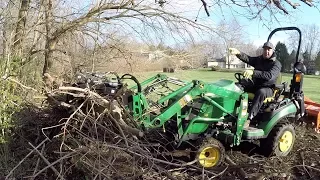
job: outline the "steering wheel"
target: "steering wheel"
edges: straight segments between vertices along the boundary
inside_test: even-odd
[[[235,79],[238,80],[239,84],[241,81],[241,80],[245,78],[243,74],[238,72],[234,74]]]
[[[239,83],[239,84],[243,84],[240,82],[244,82],[242,81],[243,79],[251,81],[252,84],[254,84],[253,80],[249,78],[243,77],[245,76],[241,73],[238,72],[234,74],[235,79],[237,79]]]

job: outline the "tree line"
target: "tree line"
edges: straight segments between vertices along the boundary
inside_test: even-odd
[[[301,29],[302,33],[302,37],[301,48],[299,54],[299,61],[303,61],[306,66],[308,74],[313,74],[320,69],[320,31],[319,26],[312,24],[314,25],[304,25]],[[292,64],[296,61],[296,57],[298,45],[299,38],[297,33],[290,33],[289,38],[286,42],[279,42],[276,44],[275,51],[277,58],[281,63],[283,72],[289,72],[292,68]]]

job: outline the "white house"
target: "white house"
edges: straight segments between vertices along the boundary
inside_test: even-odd
[[[228,56],[225,56],[221,58],[215,59],[209,59],[208,62],[208,67],[215,66],[220,66],[222,68],[229,68],[229,64],[230,65],[230,69],[237,68],[250,68],[252,67],[248,65],[240,60],[234,55],[229,55],[229,59]]]
[[[207,67],[217,66],[221,66],[219,67],[224,68],[226,63],[224,59],[223,58],[215,59],[211,58],[213,59],[209,59],[207,62]]]

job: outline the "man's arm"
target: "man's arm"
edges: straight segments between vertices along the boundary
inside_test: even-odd
[[[275,61],[275,64],[274,65],[270,70],[266,71],[254,70],[253,75],[254,78],[258,78],[266,80],[274,79],[277,78],[280,73],[281,69],[281,65],[279,61]]]
[[[246,63],[254,67],[255,67],[256,62],[258,61],[259,57],[252,57],[247,55],[247,54],[240,52],[240,54],[236,54],[236,55],[239,59],[245,63]]]

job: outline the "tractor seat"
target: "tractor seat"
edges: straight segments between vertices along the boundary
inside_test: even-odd
[[[276,84],[272,86],[273,92],[274,92],[272,96],[270,97],[264,98],[266,99],[262,102],[266,103],[274,101],[277,101],[281,95],[287,88],[288,85],[287,82],[280,83],[282,82],[282,77],[281,73],[280,73],[277,79]],[[248,95],[248,99],[251,100],[253,100],[254,96],[254,93],[250,93],[249,91]]]

